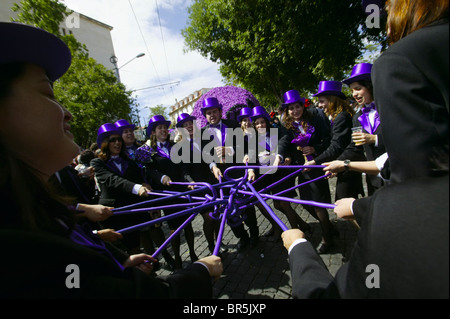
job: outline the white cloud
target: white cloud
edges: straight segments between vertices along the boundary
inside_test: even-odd
[[[175,103],[175,99],[181,100],[196,90],[207,87],[215,87],[224,85],[216,64],[204,58],[197,52],[183,53],[184,41],[180,30],[185,27],[186,20],[188,16],[187,9],[193,0],[64,0],[65,5],[69,8],[113,27],[111,34],[116,55],[119,60],[117,65],[121,66],[141,52],[146,53],[144,57],[136,59],[119,70],[121,81],[131,90],[154,86],[176,81],[181,81],[177,86],[165,86],[157,88],[139,91],[135,93],[141,108],[157,106],[161,104],[167,108]],[[141,123],[148,121],[149,113],[148,109],[142,109],[141,114]],[[156,6],[157,1],[159,11],[164,41],[163,42]]]

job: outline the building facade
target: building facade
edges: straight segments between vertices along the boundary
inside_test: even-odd
[[[89,56],[91,57],[108,69],[114,70],[114,66],[110,61],[111,57],[115,55],[111,34],[113,27],[81,14],[74,12],[64,21],[60,24],[60,30],[62,35],[73,34],[78,41],[85,44],[89,52]],[[12,18],[17,18],[17,13],[11,9],[15,3],[20,3],[20,0],[1,0],[0,9],[0,22],[10,22]]]
[[[190,114],[193,112],[195,104],[200,98],[201,96],[210,90],[210,88],[203,88],[201,89],[196,91],[181,100],[176,102],[175,104],[170,107],[170,111],[169,115],[172,122],[172,123],[176,123],[178,117],[181,113],[185,113]]]

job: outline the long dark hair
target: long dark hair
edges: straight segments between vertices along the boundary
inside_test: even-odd
[[[36,170],[9,152],[2,141],[8,137],[0,134],[0,227],[7,227],[18,228],[36,231],[45,231],[63,235],[68,235],[75,222],[74,214],[68,207],[65,201],[57,195],[50,183],[46,182],[39,178]],[[5,107],[5,99],[10,95],[12,86],[14,82],[24,75],[26,68],[26,63],[11,63],[9,64],[0,65],[0,109]]]

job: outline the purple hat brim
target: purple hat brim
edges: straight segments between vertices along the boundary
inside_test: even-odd
[[[150,136],[153,130],[153,128],[155,128],[159,125],[164,124],[168,126],[166,127],[170,127],[171,123],[171,121],[164,120],[166,121],[157,121],[150,124],[147,128],[147,135]]]
[[[217,106],[205,107],[201,108],[201,111],[204,117],[206,117],[205,113],[206,113],[207,110],[215,108],[219,108],[222,112],[222,105],[215,105]]]
[[[188,121],[193,121],[197,119],[197,118],[193,116],[191,116],[184,118],[185,119],[179,121],[178,123],[177,121],[176,127],[179,128],[177,127],[182,127],[183,124]]]
[[[121,135],[121,131],[120,130],[116,130],[114,131],[109,131],[101,133],[97,138],[97,145],[100,149],[102,142],[103,144],[104,139],[112,135]]]
[[[14,23],[0,22],[0,37],[3,48],[0,53],[0,64],[4,64],[16,62],[21,62],[34,64],[42,67],[45,71],[50,81],[54,82],[64,74],[69,68],[71,64],[71,52],[65,43],[60,39],[54,35],[44,30],[32,26],[19,23]]]
[[[367,74],[360,74],[353,77],[351,77],[342,81],[344,84],[349,85],[352,83],[363,80],[367,80],[371,81],[371,74],[365,73]]]
[[[331,91],[321,91],[323,92],[319,92],[313,95],[314,97],[325,96],[327,95],[332,96],[337,96],[343,99],[346,99],[346,97],[344,93],[343,92]]]
[[[260,115],[252,116],[250,117],[253,123],[256,119],[257,119],[262,117],[266,119],[270,122],[271,120],[271,118],[269,114],[258,114]]]

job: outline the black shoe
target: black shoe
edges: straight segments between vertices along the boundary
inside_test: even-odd
[[[319,255],[320,254],[328,254],[331,249],[333,245],[332,243],[321,242],[317,247],[316,249]]]

